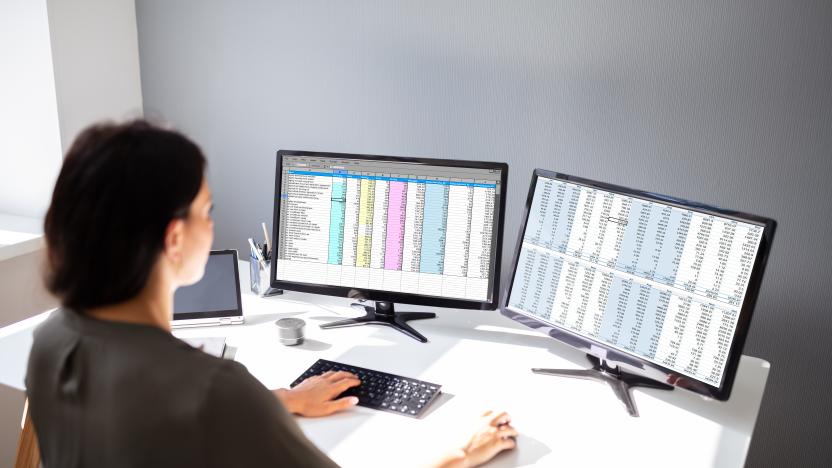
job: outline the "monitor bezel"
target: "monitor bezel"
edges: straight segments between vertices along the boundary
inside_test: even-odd
[[[438,166],[471,168],[476,169],[493,169],[501,171],[500,183],[501,187],[498,204],[497,236],[493,253],[495,261],[494,275],[491,279],[492,296],[490,300],[484,301],[457,299],[363,288],[358,288],[280,280],[276,278],[278,256],[275,251],[271,259],[270,283],[272,288],[365,300],[465,309],[496,310],[500,303],[500,275],[508,173],[508,164],[499,162],[476,161],[412,157],[292,150],[278,150],[276,161],[274,203],[272,229],[272,245],[279,245],[280,196],[284,156],[299,156],[367,160],[380,160]]]
[[[501,314],[525,325],[545,332],[551,337],[609,362],[626,366],[627,370],[722,401],[727,400],[730,396],[743,347],[746,339],[777,224],[773,219],[737,211],[717,207],[680,198],[630,188],[542,169],[534,169],[526,202],[522,225],[516,244],[510,270],[502,296],[500,310]],[[742,302],[734,335],[720,385],[714,386],[604,343],[575,333],[565,328],[544,321],[532,315],[509,309],[508,304],[531,208],[536,186],[540,177],[573,183],[619,194],[671,205],[681,208],[762,226],[763,230],[756,258],[750,274],[748,286]]]

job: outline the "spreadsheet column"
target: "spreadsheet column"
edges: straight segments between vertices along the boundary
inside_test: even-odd
[[[464,296],[466,288],[466,278],[468,266],[469,244],[469,236],[471,221],[473,197],[473,187],[469,184],[459,184],[452,180],[448,189],[448,204],[446,228],[446,241],[443,256],[443,264],[442,271],[445,276],[442,287],[442,295]]]
[[[422,227],[423,223],[426,185],[424,182],[408,182],[406,196],[406,214],[403,234],[401,287],[401,291],[419,291],[422,239]]]
[[[496,188],[491,184],[480,184],[473,187],[470,221],[467,266],[466,276],[467,276],[465,297],[472,298],[479,298],[487,294],[489,277],[492,273],[491,268],[493,227],[495,222],[494,215]]]
[[[379,288],[384,282],[385,246],[386,233],[388,226],[389,181],[384,177],[376,177],[373,216],[373,225],[371,237],[371,249],[369,271],[369,284],[374,285],[375,288]]]
[[[407,195],[408,189],[406,180],[390,180],[388,194],[388,207],[384,251],[383,288],[388,290],[401,291],[402,272],[405,226],[407,215]]]
[[[354,176],[349,176],[346,178],[345,191],[345,208],[342,251],[341,273],[339,281],[335,284],[346,286],[350,286],[354,284],[355,278],[355,270],[357,258],[357,254],[360,196],[360,179]]]
[[[384,268],[387,270],[393,270],[400,271],[402,268],[402,259],[403,251],[405,222],[407,214],[407,182],[395,181],[390,183],[388,203],[387,226],[387,230],[385,242],[385,257]]]
[[[356,250],[356,258],[355,285],[361,287],[368,287],[369,283],[369,270],[371,258],[372,240],[374,216],[375,196],[375,181],[367,178],[362,178],[360,182],[360,192],[358,226],[358,234]]]
[[[441,295],[442,290],[442,280],[444,261],[444,253],[447,233],[448,187],[445,182],[434,180],[426,180],[424,218],[422,226],[422,239],[420,265],[420,272],[436,275],[432,276],[420,275],[419,294]]]
[[[287,178],[289,189],[286,202],[286,231],[288,235],[283,237],[283,255],[288,259],[315,262],[323,264],[327,264],[329,253],[329,239],[332,178],[322,176],[290,173]],[[325,269],[321,268],[316,273],[320,275],[325,275]]]
[[[344,235],[346,191],[346,179],[341,175],[331,177],[330,223],[329,236],[327,276],[327,282],[339,284],[341,275],[341,264],[343,259]]]

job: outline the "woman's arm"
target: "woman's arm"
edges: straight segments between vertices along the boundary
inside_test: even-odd
[[[203,442],[208,465],[212,467],[245,466],[289,466],[301,468],[336,468],[337,466],[307,438],[284,406],[275,399],[274,393],[268,390],[241,365],[232,361],[222,361],[211,381],[197,424],[201,425],[204,431]]]

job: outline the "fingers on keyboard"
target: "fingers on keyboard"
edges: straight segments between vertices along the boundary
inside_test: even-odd
[[[333,382],[342,380],[347,379],[351,379],[358,380],[358,378],[355,374],[345,371],[338,371],[330,374],[327,378]]]
[[[496,414],[489,415],[490,419],[490,424],[493,426],[499,426],[510,423],[510,418],[507,412],[500,412]]]

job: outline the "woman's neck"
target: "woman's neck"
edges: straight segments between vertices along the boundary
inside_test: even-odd
[[[86,315],[96,319],[139,324],[155,326],[170,332],[170,321],[173,310],[173,295],[172,288],[155,271],[151,275],[144,289],[136,296],[121,303],[85,310]]]

